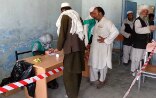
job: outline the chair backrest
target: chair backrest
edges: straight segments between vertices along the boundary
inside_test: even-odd
[[[123,41],[124,39],[123,35],[121,34],[120,34],[114,39],[117,41]]]
[[[147,52],[152,52],[152,51],[156,45],[156,42],[153,41],[153,42],[147,44],[146,49]],[[156,53],[156,49],[155,48],[154,53]]]
[[[146,49],[146,51],[144,59],[146,62],[150,52],[152,52],[152,51],[155,47],[154,54],[156,53],[156,47],[155,49],[156,43],[155,41],[152,42],[147,44]],[[145,63],[145,62],[144,61],[144,63]]]
[[[32,52],[33,51],[29,51],[19,52],[15,51],[16,61],[18,60],[18,56],[24,54]]]

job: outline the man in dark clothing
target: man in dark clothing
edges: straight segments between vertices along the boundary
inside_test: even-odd
[[[154,25],[154,16],[155,18],[154,13],[153,15],[152,13],[148,15],[149,21],[149,25],[151,25],[149,26]],[[151,42],[153,38],[153,33],[150,33],[149,36],[149,42]]]
[[[61,8],[61,12],[62,12],[56,23],[57,29],[58,27],[58,32],[57,32],[59,37],[58,38],[57,47],[56,51],[61,51],[63,48],[64,52],[64,62],[63,60],[64,65],[63,78],[66,91],[68,98],[78,98],[78,94],[79,92],[82,75],[82,71],[84,70],[84,53],[85,47],[84,40],[83,27],[82,22],[79,15],[76,11],[72,10],[69,4],[70,3],[62,3]]]
[[[124,65],[128,65],[128,61],[130,60],[130,55],[132,47],[132,39],[133,41],[132,36],[133,32],[134,34],[133,28],[133,24],[134,20],[133,13],[132,11],[128,11],[127,13],[127,17],[123,22],[121,29],[121,33],[124,37],[123,46],[123,63]]]
[[[149,21],[149,25],[154,25],[154,16],[155,18],[154,13],[153,15],[152,13],[148,15]]]
[[[143,59],[144,59],[145,52],[146,50],[146,46],[149,40],[148,37],[149,34],[155,30],[156,30],[156,26],[149,26],[148,23],[147,15],[148,17],[149,7],[146,5],[141,5],[139,8],[138,12],[139,16],[135,21],[134,24],[134,32],[135,34],[133,36],[134,40],[133,38],[133,46],[131,54],[131,62],[132,60],[131,67],[132,75],[135,76],[138,68],[139,66],[139,62]]]

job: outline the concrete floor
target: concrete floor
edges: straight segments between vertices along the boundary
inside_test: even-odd
[[[134,77],[131,75],[130,70],[130,66],[119,65],[117,64],[113,64],[113,69],[108,71],[107,77],[108,75],[108,80],[106,84],[103,88],[99,89],[97,89],[94,87],[90,86],[88,79],[84,78],[83,78],[82,82],[81,87],[79,98],[122,98],[125,92],[126,92],[130,85]],[[133,87],[131,93],[130,91],[130,95],[126,98],[156,98],[156,80],[154,79],[147,78],[144,84],[142,84],[141,89],[138,93],[137,86],[137,84]],[[56,90],[54,90],[48,89],[48,98],[65,98],[65,90],[63,84],[62,78],[61,76],[58,80],[59,84],[59,88]],[[0,95],[0,98],[24,98],[24,92],[22,91],[14,95],[7,97],[3,97],[5,96]]]

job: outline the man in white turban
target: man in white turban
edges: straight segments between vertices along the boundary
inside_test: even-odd
[[[95,16],[95,19],[98,21],[95,26],[93,32],[93,38],[91,46],[89,59],[90,73],[90,79],[91,85],[94,85],[99,89],[104,86],[104,85],[106,82],[106,76],[108,68],[112,69],[112,53],[113,43],[114,39],[118,36],[119,33],[117,29],[113,23],[108,19],[105,17],[105,13],[102,7],[96,7],[93,12]]]
[[[128,65],[130,59],[130,55],[132,47],[132,39],[133,41],[132,36],[133,32],[134,33],[133,29],[133,25],[134,21],[133,11],[128,11],[127,14],[127,18],[124,20],[120,31],[121,33],[124,37],[123,46],[123,63],[124,65]]]
[[[85,47],[84,40],[83,27],[82,22],[79,15],[76,11],[72,10],[70,4],[68,3],[62,3],[61,6],[61,12],[62,12],[57,21],[56,25],[58,28],[58,37],[57,48],[60,52],[63,48],[64,53],[64,57],[63,64],[64,64],[63,77],[65,87],[68,98],[78,98],[78,95],[80,87],[82,75],[82,70],[84,70],[84,53]]]
[[[133,42],[133,46],[131,54],[131,62],[132,60],[131,67],[132,75],[135,76],[137,70],[139,65],[139,63],[144,57],[146,46],[148,42],[148,34],[152,32],[150,31],[152,31],[156,30],[156,26],[150,26],[148,25],[148,21],[147,17],[148,15],[149,9],[147,5],[141,5],[139,8],[138,12],[139,16],[135,21],[134,23],[134,27],[133,30],[134,28]]]

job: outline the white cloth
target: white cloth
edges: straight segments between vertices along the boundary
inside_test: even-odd
[[[146,5],[142,4],[144,5],[140,5],[138,9],[138,14],[142,14],[140,13],[144,10],[148,10],[149,12],[149,7],[150,6]]]
[[[146,50],[144,49],[142,49],[132,48],[132,53],[131,51],[132,55],[131,53],[132,57],[131,55],[131,62],[132,60],[131,65],[131,71],[133,72],[137,70],[139,66],[141,60],[144,59]]]
[[[124,45],[123,48],[123,63],[128,63],[128,62],[130,59],[131,52],[132,46]]]
[[[81,22],[79,14],[75,11],[73,10],[67,10],[63,12],[62,12],[58,19],[56,23],[56,27],[58,28],[57,31],[58,36],[59,36],[61,24],[62,16],[65,15],[69,16],[72,20],[72,24],[70,32],[71,34],[75,34],[75,32],[82,41],[84,39],[83,26]]]
[[[128,21],[130,20],[126,19],[123,21],[123,23],[120,30],[121,34],[126,38],[128,38],[132,35],[128,32],[125,32],[125,24],[129,24],[132,30],[133,28],[134,19],[133,21]]]
[[[98,80],[102,82],[104,82],[106,78],[107,71],[108,69],[106,65],[105,68],[101,69],[97,69],[92,67],[90,67],[90,81],[93,82]],[[98,71],[100,73],[100,77],[98,73]],[[99,77],[99,78],[98,79],[98,77]]]
[[[95,25],[93,33],[93,38],[90,51],[89,64],[90,67],[91,65],[93,68],[102,69],[106,66],[109,68],[112,68],[112,61],[111,63],[112,55],[112,51],[113,43],[114,39],[118,36],[119,33],[117,29],[113,23],[109,20],[104,17]],[[96,40],[99,39],[99,36],[101,36],[105,38],[104,43],[100,43]]]
[[[138,34],[146,34],[151,33],[149,26],[145,27],[142,27],[140,20],[136,20],[135,23],[135,32]],[[148,25],[147,21],[146,24]]]
[[[86,25],[88,24],[84,25],[84,31],[85,37],[84,42],[85,40],[85,46],[87,46],[89,42],[88,39],[88,25]]]
[[[96,7],[94,6],[92,6],[89,10],[90,13],[93,12]]]
[[[85,46],[87,46],[89,42],[88,41],[88,24],[85,24],[84,27],[84,32],[83,30],[85,37]],[[90,15],[84,20],[93,19]],[[91,31],[92,33],[94,28],[94,26]]]

